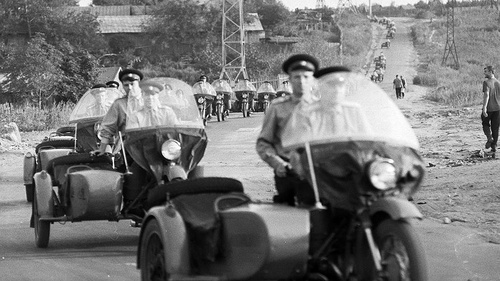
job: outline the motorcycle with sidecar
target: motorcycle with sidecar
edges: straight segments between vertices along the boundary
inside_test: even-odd
[[[99,90],[89,89],[80,99],[73,110],[70,117],[70,125],[61,127],[54,132],[45,137],[43,141],[36,146],[34,151],[29,151],[24,155],[23,164],[23,177],[26,190],[27,202],[33,202],[34,186],[33,176],[37,172],[46,169],[47,163],[54,158],[76,152],[80,152],[91,144],[96,142],[96,137],[94,133],[94,127],[102,118],[103,114],[95,116],[89,116],[77,122],[76,114],[82,110],[84,115],[88,107],[94,105],[96,101],[92,93]],[[118,89],[112,88],[105,88],[105,99],[103,102],[108,106],[117,98],[123,95]],[[90,144],[89,143],[87,137],[82,130],[88,130],[89,128],[92,130]],[[78,131],[79,136],[75,135]]]
[[[257,101],[256,110],[261,111],[265,113],[271,102],[276,96],[276,92],[274,88],[270,82],[264,80],[263,84],[261,84],[257,90]]]
[[[248,79],[240,79],[237,83],[234,89],[234,92],[241,110],[243,117],[250,117],[250,112],[254,110],[254,96],[256,92],[256,89],[254,85],[252,85]]]
[[[283,144],[293,152],[292,165],[298,174],[309,181],[314,191],[315,205],[294,207],[286,205],[256,201],[243,192],[243,186],[237,182],[225,182],[227,188],[216,191],[212,188],[186,189],[191,185],[166,187],[163,204],[150,209],[143,220],[137,256],[137,266],[141,273],[141,280],[371,280],[427,280],[427,268],[424,250],[412,223],[413,219],[422,219],[422,213],[408,200],[418,189],[424,177],[424,164],[418,153],[418,140],[404,116],[383,90],[364,76],[354,73],[338,72],[320,77],[318,90],[312,103],[299,102],[283,132]],[[338,94],[341,90],[346,94],[343,102]]]
[[[159,109],[154,113],[161,116],[161,110],[175,114],[175,118],[166,119],[160,118],[155,119],[165,122],[154,125],[132,122],[130,118],[139,116],[141,110],[145,110],[145,106],[138,111],[128,112],[124,135],[119,137],[114,148],[107,155],[99,156],[89,151],[97,149],[97,145],[90,145],[77,153],[68,150],[67,155],[54,158],[47,163],[46,167],[34,175],[35,191],[33,210],[36,246],[43,248],[48,246],[51,224],[55,222],[76,222],[97,220],[118,221],[124,219],[139,221],[143,218],[129,211],[141,207],[145,212],[156,198],[148,199],[149,193],[162,184],[174,181],[180,181],[201,175],[203,170],[196,168],[206,147],[207,140],[203,124],[193,94],[193,88],[180,80],[169,78],[154,78],[157,83],[162,82],[165,89],[158,94]],[[122,192],[132,180],[135,175],[130,172],[129,167],[133,164],[137,164],[148,173],[141,183],[141,190],[136,199],[127,206],[123,205]],[[94,118],[80,113],[78,106],[72,120],[78,124],[86,124],[85,120],[96,122]],[[99,137],[99,125],[81,125],[89,130],[80,129],[79,131],[92,133],[94,140]],[[127,106],[128,110],[132,110],[133,106]]]
[[[217,93],[216,100],[216,114],[218,122],[223,121],[229,116],[230,104],[230,99],[233,91],[227,80],[218,79],[214,81],[213,80],[212,85]]]
[[[206,126],[208,120],[211,116],[212,112],[206,112],[210,111],[211,105],[214,99],[217,95],[216,91],[210,83],[203,81],[197,81],[193,86],[194,93],[194,97],[197,103],[198,107],[199,113],[203,121],[203,124]]]

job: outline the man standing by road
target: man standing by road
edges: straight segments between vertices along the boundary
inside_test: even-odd
[[[481,115],[483,131],[487,139],[485,146],[486,149],[491,148],[492,153],[496,151],[500,122],[500,82],[495,78],[493,66],[488,66],[484,68],[484,74],[486,79],[483,83],[483,100],[482,113]]]
[[[404,95],[407,90],[406,85],[406,80],[402,77],[404,76],[400,76],[400,77],[402,84],[401,94],[401,98],[404,98]]]
[[[399,75],[396,75],[396,77],[393,81],[393,87],[396,91],[396,98],[398,99],[402,98],[401,97],[402,82],[401,79],[399,77]]]
[[[281,134],[291,114],[293,109],[299,102],[302,96],[307,96],[311,95],[316,82],[314,76],[314,72],[319,68],[319,63],[316,58],[305,54],[298,54],[290,57],[283,63],[282,67],[283,71],[289,75],[289,80],[292,87],[292,95],[275,99],[266,113],[263,122],[262,129],[258,137],[256,145],[256,149],[259,155],[267,164],[273,168],[276,189],[278,194],[272,199],[276,203],[284,203],[293,206],[295,206],[295,196],[299,205],[302,204],[311,205],[315,203],[312,187],[308,184],[307,180],[303,180],[294,172],[290,162],[289,152],[284,149],[282,145]]]

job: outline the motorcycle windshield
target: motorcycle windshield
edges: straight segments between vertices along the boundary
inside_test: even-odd
[[[271,83],[267,82],[266,84],[266,82],[259,86],[258,90],[257,88],[257,93],[259,94],[263,93],[263,94],[267,93],[268,94],[275,94],[276,92],[273,87]]]
[[[216,91],[212,85],[210,83],[202,81],[199,81],[192,86],[194,93],[194,95],[199,96],[211,97],[215,97],[217,95]]]
[[[69,122],[72,123],[77,123],[88,120],[102,119],[107,112],[113,102],[118,98],[122,97],[122,92],[115,88],[97,88],[88,90],[80,99],[70,115]]]
[[[176,161],[187,172],[192,170],[202,158],[207,144],[207,139],[202,120],[199,115],[192,87],[184,82],[174,78],[159,77],[147,80],[160,84],[164,87],[158,94],[152,95],[142,92],[143,103],[141,107],[135,108],[127,105],[127,117],[125,133],[126,137],[124,143],[127,151],[134,160],[143,168],[155,175],[158,183],[162,176],[164,159],[162,155],[162,145],[168,140],[174,140],[181,144],[181,155]]]
[[[218,79],[214,81],[213,80],[212,85],[213,87],[217,93],[230,94],[233,92],[232,88],[226,80]]]
[[[303,99],[295,108],[282,134],[282,143],[285,148],[293,148],[302,147],[306,143],[315,144],[354,141],[370,141],[381,142],[396,146],[410,147],[416,150],[420,147],[417,138],[410,125],[402,113],[389,96],[377,85],[359,73],[337,72],[320,77],[315,91],[310,99]]]

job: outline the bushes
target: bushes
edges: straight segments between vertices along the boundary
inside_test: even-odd
[[[0,116],[2,116],[0,120],[0,128],[4,129],[4,125],[14,121],[18,126],[20,131],[39,131],[55,129],[69,123],[69,116],[73,108],[73,104],[68,104],[60,105],[49,108],[42,109],[33,106],[15,107],[5,104],[0,107]]]

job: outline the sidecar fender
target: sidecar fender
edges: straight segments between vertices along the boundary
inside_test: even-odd
[[[36,198],[38,213],[41,217],[53,217],[53,212],[52,181],[51,177],[46,171],[42,170],[34,175],[35,191],[34,195]]]
[[[376,201],[370,206],[370,213],[373,217],[376,213],[382,212],[387,214],[394,220],[405,218],[415,218],[422,219],[423,216],[414,204],[405,199],[399,198],[391,197],[389,198],[383,198]]]
[[[144,229],[150,220],[156,220],[160,226],[163,244],[167,271],[171,274],[187,275],[190,273],[189,250],[189,242],[187,238],[187,233],[184,222],[180,214],[171,206],[164,205],[151,208],[145,218],[143,219],[139,242],[137,258],[137,268],[140,268],[140,256]]]

